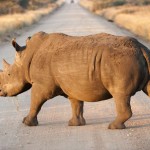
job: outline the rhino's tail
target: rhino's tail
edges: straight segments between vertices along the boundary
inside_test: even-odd
[[[141,50],[145,59],[147,63],[149,75],[150,75],[150,50],[146,47],[143,45],[141,46]]]
[[[148,75],[150,78],[150,50],[146,47],[143,45],[141,46],[141,50],[145,59],[147,64],[148,70],[149,75]],[[150,79],[145,79],[147,80],[142,89],[144,93],[148,95],[149,97],[150,95]]]

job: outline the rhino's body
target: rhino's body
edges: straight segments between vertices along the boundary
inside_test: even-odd
[[[62,34],[48,34],[41,32],[32,36],[32,37],[27,43],[26,47],[18,48],[19,46],[13,41],[14,48],[18,49],[15,64],[7,70],[13,74],[13,67],[17,73],[21,72],[19,76],[18,76],[20,84],[19,83],[13,86],[13,82],[7,83],[2,83],[2,88],[1,95],[6,95],[10,96],[15,95],[31,87],[32,86],[31,108],[29,115],[25,118],[23,122],[28,125],[37,125],[37,115],[42,105],[45,101],[58,95],[62,95],[70,99],[73,111],[73,118],[69,121],[69,125],[84,125],[85,121],[83,117],[83,101],[94,102],[108,99],[114,97],[115,99],[117,112],[118,114],[116,120],[108,127],[112,129],[117,128],[125,128],[124,123],[132,114],[130,106],[130,97],[140,90],[144,90],[149,96],[149,59],[150,53],[146,47],[145,47],[136,40],[132,38],[115,36],[107,34],[100,34],[83,37],[73,37]],[[6,76],[5,71],[1,77],[1,78],[5,79]]]

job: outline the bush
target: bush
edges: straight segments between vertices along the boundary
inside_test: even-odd
[[[150,0],[143,0],[145,1],[141,1],[142,6],[143,5],[147,5],[150,4]]]
[[[124,0],[117,0],[113,2],[112,5],[114,6],[118,6],[126,4],[126,1]]]
[[[126,0],[128,4],[129,3],[135,5],[149,5],[150,4],[150,0]]]
[[[99,10],[110,7],[123,5],[126,4],[126,0],[93,0],[93,11]]]
[[[29,1],[27,0],[20,0],[19,3],[21,7],[25,8],[29,7],[28,6]]]

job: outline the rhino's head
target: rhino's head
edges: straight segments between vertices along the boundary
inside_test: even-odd
[[[3,61],[3,70],[0,71],[0,96],[14,96],[30,88],[29,83],[27,83],[25,75],[25,68],[23,66],[21,58],[22,53],[26,47],[27,46],[24,46],[22,47],[17,44],[15,40],[12,40],[12,44],[16,51],[16,56],[14,64],[11,65],[4,60]]]

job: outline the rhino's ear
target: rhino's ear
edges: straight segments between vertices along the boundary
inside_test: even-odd
[[[7,70],[10,66],[11,65],[7,62],[5,61],[7,60],[3,59],[3,66],[4,70]]]
[[[28,44],[29,40],[30,42],[31,37],[28,37],[26,41],[26,44]]]
[[[17,44],[16,39],[12,39],[12,43],[13,47],[17,50],[15,51],[20,51],[21,49],[21,47]]]

